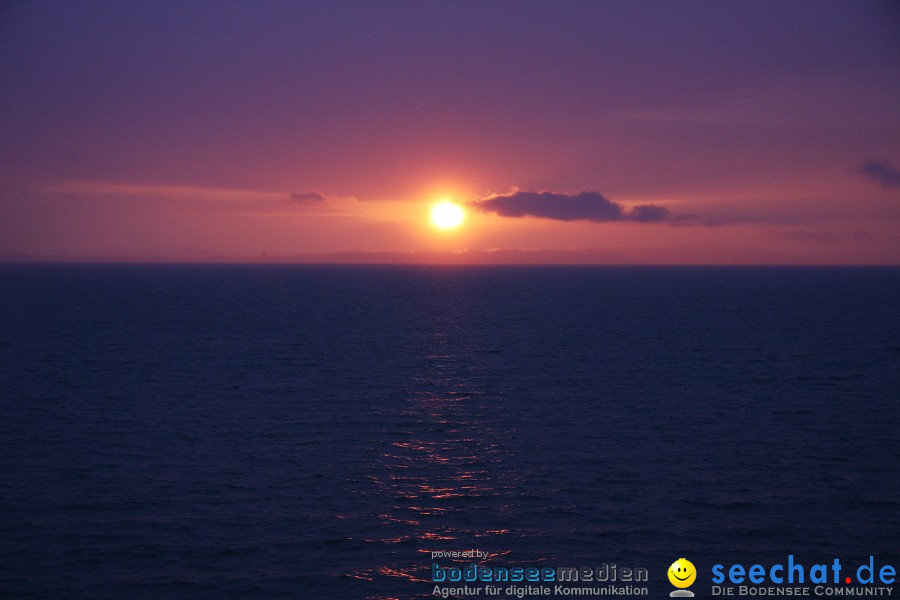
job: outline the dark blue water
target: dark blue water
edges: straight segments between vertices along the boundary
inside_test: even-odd
[[[593,566],[609,563],[649,569],[651,598],[669,593],[664,571],[678,556],[688,556],[700,570],[701,596],[707,593],[713,563],[782,563],[790,552],[801,560],[900,564],[900,269],[241,266],[6,266],[0,267],[0,596],[72,598],[429,598],[431,551],[481,549],[492,553],[484,565]]]

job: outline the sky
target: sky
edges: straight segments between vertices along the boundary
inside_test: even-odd
[[[620,264],[900,264],[900,3],[869,1],[459,1],[307,2],[255,1],[51,2],[5,2],[0,9],[0,260],[84,260],[438,262],[558,262]],[[465,207],[465,222],[454,230],[440,230],[429,223],[429,210],[443,198]]]

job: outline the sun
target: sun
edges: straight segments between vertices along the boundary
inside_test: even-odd
[[[432,207],[430,215],[431,223],[439,229],[446,230],[454,229],[460,226],[465,219],[465,210],[459,205],[448,200],[444,200],[437,203]]]

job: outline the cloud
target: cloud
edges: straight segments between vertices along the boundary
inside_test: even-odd
[[[328,202],[329,198],[320,192],[314,190],[311,190],[300,193],[291,193],[288,198],[293,202],[308,206],[316,206]]]
[[[900,172],[889,162],[885,160],[869,160],[860,164],[856,171],[885,187],[900,187]]]
[[[631,212],[625,216],[630,220],[641,223],[662,221],[668,219],[669,213],[667,208],[656,205],[639,205],[632,208]]]
[[[629,221],[644,223],[665,221],[669,219],[669,211],[664,207],[656,205],[640,205],[627,209],[620,204],[609,200],[597,192],[583,192],[573,195],[545,191],[537,192],[515,190],[505,194],[498,194],[471,202],[470,206],[479,211],[494,213],[506,217],[524,217],[528,216],[565,221],[585,220],[599,222]]]

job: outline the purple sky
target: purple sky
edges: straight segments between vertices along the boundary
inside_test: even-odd
[[[475,262],[516,249],[537,260],[655,263],[900,263],[900,6],[895,2],[219,2],[10,2],[0,8],[0,258],[174,259],[179,260],[278,258],[347,251],[466,257]],[[467,222],[450,233],[429,226],[428,207],[443,196],[468,206]]]

